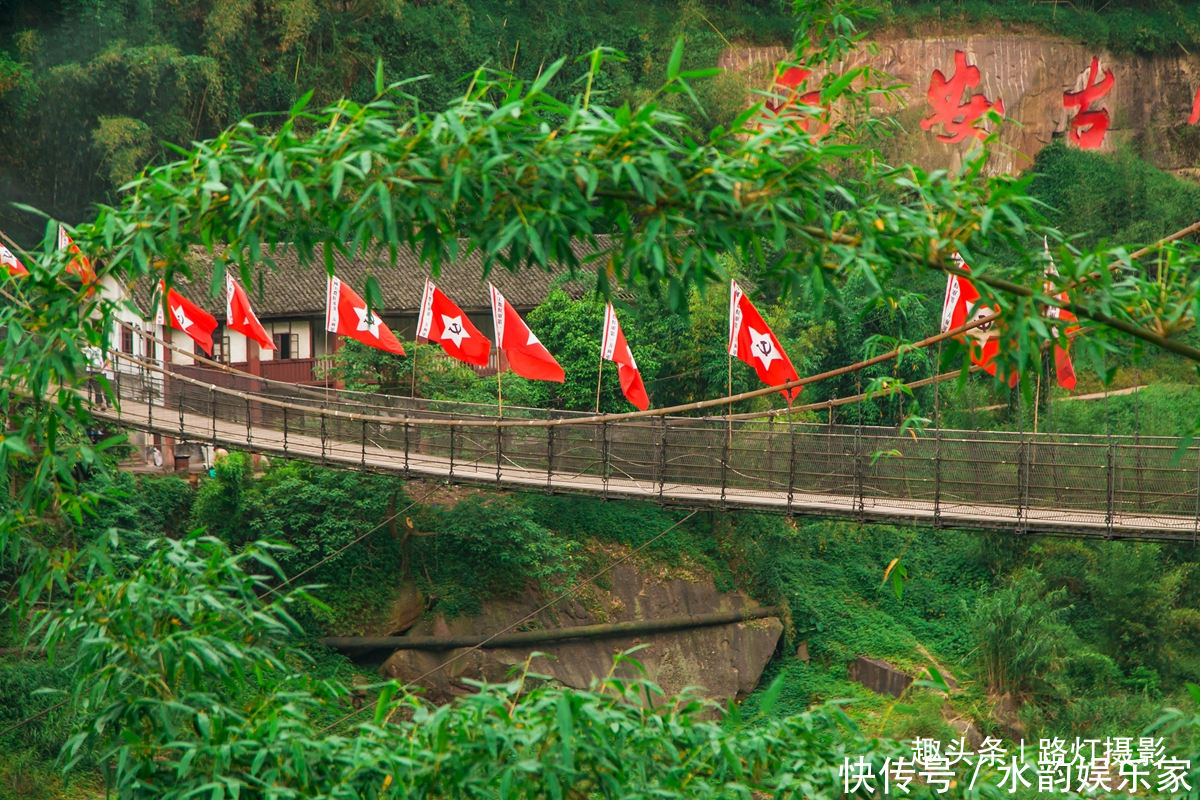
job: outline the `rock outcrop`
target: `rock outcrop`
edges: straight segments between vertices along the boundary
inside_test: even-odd
[[[389,657],[380,669],[384,676],[410,682],[432,672],[420,681],[428,698],[438,703],[473,690],[466,680],[503,681],[525,664],[533,650],[547,654],[532,660],[529,670],[580,690],[614,672],[614,655],[640,645],[646,646],[631,656],[641,664],[649,677],[670,695],[690,686],[702,686],[706,695],[713,698],[744,698],[755,688],[764,667],[774,653],[784,626],[775,617],[760,620],[650,635],[641,638],[582,640],[542,645],[527,649],[480,649],[460,657],[464,651],[431,652],[402,649]],[[592,587],[540,614],[520,629],[525,630],[676,617],[751,608],[759,605],[741,593],[719,593],[710,577],[683,579],[651,574],[622,564],[611,572],[611,588],[603,590]],[[413,626],[408,633],[415,636],[495,633],[526,616],[545,603],[545,599],[531,589],[517,600],[491,602],[481,616],[448,620],[439,615]],[[637,668],[627,664],[616,667],[617,674],[637,678]]]
[[[1063,107],[1063,92],[1083,89],[1093,55],[1099,58],[1101,76],[1105,68],[1113,70],[1115,82],[1110,92],[1091,107],[1108,109],[1111,122],[1099,151],[1106,152],[1135,138],[1160,168],[1186,172],[1200,160],[1200,129],[1187,124],[1200,78],[1200,57],[1182,53],[1155,56],[1115,55],[1062,39],[1032,36],[977,35],[923,39],[907,38],[875,41],[876,54],[861,50],[850,63],[838,65],[838,72],[868,64],[887,73],[906,86],[898,91],[905,107],[884,103],[879,112],[895,116],[905,129],[894,142],[893,162],[910,162],[927,169],[955,167],[978,142],[972,138],[958,144],[945,144],[936,138],[942,127],[922,131],[919,121],[932,111],[926,99],[933,71],[940,70],[949,80],[955,72],[955,51],[963,51],[980,73],[980,84],[969,92],[984,94],[989,102],[1003,101],[1007,123],[1001,127],[1000,143],[990,167],[995,171],[1018,172],[1028,167],[1038,152],[1056,138],[1065,136],[1076,110]],[[785,48],[757,48],[725,52],[719,65],[727,70],[744,71],[749,85],[764,90],[770,87],[773,65],[786,56]]]
[[[859,656],[850,667],[850,679],[860,683],[878,694],[888,694],[894,697],[901,697],[914,680],[910,675],[902,672],[890,663],[886,661]]]

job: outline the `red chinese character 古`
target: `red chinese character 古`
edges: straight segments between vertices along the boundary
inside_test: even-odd
[[[765,111],[777,118],[797,124],[805,132],[818,137],[823,136],[829,129],[829,104],[823,106],[824,112],[820,117],[806,116],[792,110],[797,106],[820,106],[820,90],[799,94],[799,87],[811,75],[811,71],[798,67],[788,67],[776,79],[773,89],[774,94],[784,96],[784,99],[772,98],[764,104]]]
[[[1069,139],[1075,143],[1082,149],[1095,149],[1100,147],[1110,121],[1108,109],[1091,110],[1090,105],[1108,94],[1116,81],[1111,69],[1105,69],[1103,78],[1098,84],[1096,80],[1099,70],[1099,62],[1097,57],[1093,57],[1085,87],[1077,92],[1064,92],[1063,101],[1065,108],[1078,108],[1079,112],[1070,121]]]
[[[943,123],[946,133],[936,135],[939,142],[958,143],[972,135],[983,140],[988,132],[975,124],[989,109],[1004,114],[1004,107],[1002,98],[991,104],[983,94],[972,94],[967,102],[962,102],[964,90],[978,87],[980,80],[980,72],[976,66],[967,64],[965,51],[955,51],[955,73],[948,80],[940,70],[934,70],[926,98],[935,111],[930,117],[921,120],[921,129],[928,131],[937,123]]]

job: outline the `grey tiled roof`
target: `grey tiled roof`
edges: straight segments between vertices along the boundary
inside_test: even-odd
[[[490,313],[490,298],[487,284],[490,280],[517,309],[526,310],[538,305],[546,298],[554,282],[566,274],[566,268],[548,272],[535,268],[524,268],[514,274],[496,263],[487,279],[483,278],[481,253],[475,252],[455,264],[443,264],[435,283],[465,311]],[[301,266],[295,248],[275,253],[276,270],[264,264],[256,267],[253,285],[247,287],[256,314],[263,319],[324,315],[326,305],[327,275],[322,262]],[[429,269],[411,250],[403,249],[398,252],[395,266],[390,266],[386,252],[375,259],[360,256],[351,261],[340,254],[335,256],[335,274],[362,296],[367,274],[374,275],[381,287],[384,303],[383,314],[417,314]],[[174,288],[221,320],[225,313],[225,298],[223,289],[216,298],[211,294],[212,256],[200,249],[191,265],[193,280],[177,275]],[[595,289],[592,268],[584,264],[576,280],[563,282],[561,287],[576,299]],[[150,314],[154,286],[150,281],[140,280],[133,288],[134,300],[143,313]],[[575,250],[581,259],[590,251],[579,246]],[[606,237],[598,237],[602,248]]]

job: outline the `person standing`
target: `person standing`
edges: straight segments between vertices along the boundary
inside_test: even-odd
[[[105,354],[101,348],[89,345],[81,349],[87,361],[86,369],[87,375],[88,399],[89,403],[101,410],[107,410],[107,399],[100,380],[105,371]]]

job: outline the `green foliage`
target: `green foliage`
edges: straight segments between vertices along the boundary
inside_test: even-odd
[[[743,797],[749,791],[779,791],[802,779],[807,797],[832,798],[840,794],[837,768],[845,755],[863,755],[874,763],[904,751],[889,742],[865,741],[839,711],[819,710],[750,727],[735,715],[731,727],[706,719],[713,707],[688,698],[650,705],[658,690],[650,684],[605,681],[589,692],[543,688],[521,693],[523,681],[484,690],[438,710],[388,684],[378,694],[374,715],[356,724],[356,736],[323,736],[317,726],[347,698],[344,687],[305,675],[302,656],[288,647],[287,633],[295,628],[286,610],[304,597],[295,593],[264,603],[268,582],[245,571],[253,565],[275,571],[267,549],[257,543],[234,557],[215,539],[191,538],[178,542],[158,542],[117,574],[101,568],[77,584],[71,612],[44,618],[44,637],[51,647],[78,646],[73,675],[88,703],[80,709],[80,730],[66,750],[71,759],[93,751],[104,764],[117,796],[181,798],[212,790],[213,782],[235,796],[274,798],[313,797],[374,797],[391,785],[408,797],[468,797],[483,791],[509,796],[554,798],[566,793],[611,797],[690,796]]]
[[[1067,593],[1062,589],[1047,592],[1044,580],[1035,571],[1023,570],[1014,575],[1009,585],[979,602],[971,616],[971,626],[977,641],[977,655],[990,691],[997,695],[1030,696],[1044,689],[1044,682],[1050,674],[1060,668],[1069,629],[1062,621],[1065,613],[1062,603]]]
[[[1190,0],[1161,0],[1152,4],[1133,0],[1079,0],[1069,3],[1031,4],[1022,0],[966,0],[952,4],[933,3],[928,0],[885,0],[882,4],[887,10],[880,18],[881,24],[918,34],[935,24],[944,36],[960,30],[977,32],[997,28],[1005,30],[1032,28],[1085,43],[1111,52],[1175,53],[1180,46],[1189,50],[1200,45],[1200,7]]]
[[[532,584],[549,596],[562,590],[553,588],[577,578],[582,561],[576,557],[577,543],[554,534],[544,526],[524,504],[505,502],[501,499],[468,498],[448,508],[428,507],[415,521],[423,531],[412,544],[406,568],[436,601],[435,610],[451,618],[463,614],[479,614],[484,599],[513,597]]]
[[[65,43],[57,34],[48,41],[38,36],[36,45],[23,54],[20,74],[0,68],[0,102],[0,134],[8,144],[0,164],[7,177],[24,190],[20,193],[66,219],[80,219],[91,213],[92,203],[112,196],[111,192],[166,152],[163,141],[183,146],[200,136],[210,136],[230,121],[234,105],[215,61],[200,54],[190,55],[171,43],[132,45],[127,41],[111,41],[88,55],[89,47],[73,48],[62,54],[51,51]],[[31,219],[6,208],[0,219],[28,232]],[[78,29],[61,32],[66,39],[78,35]]]
[[[126,151],[132,176],[161,153],[160,141],[184,147],[242,115],[285,112],[310,88],[320,106],[347,95],[360,102],[372,97],[374,64],[381,58],[389,75],[430,77],[413,89],[423,107],[441,107],[464,92],[463,78],[481,65],[506,66],[529,82],[558,57],[573,59],[603,45],[621,49],[629,57],[596,82],[593,94],[614,105],[646,96],[656,87],[677,38],[686,36],[685,69],[712,66],[728,41],[774,45],[787,39],[788,19],[783,7],[759,0],[712,3],[673,0],[646,5],[627,0],[607,0],[601,5],[575,0],[548,6],[530,0],[414,3],[397,0],[298,0],[254,4],[237,0],[202,0],[186,4],[157,0],[129,4],[87,0],[57,5],[15,0],[12,18],[28,29],[0,28],[0,131],[12,146],[0,166],[24,199],[69,221],[85,219],[92,204],[116,196],[109,181],[113,165],[104,150],[85,146],[110,116],[121,115],[150,129],[152,147],[140,155]],[[744,91],[736,80],[720,78],[697,88],[715,123],[726,124],[740,112]],[[136,64],[154,80],[105,84],[91,79],[104,59]],[[571,63],[552,83],[557,90],[577,79],[586,67]],[[4,212],[0,220],[35,239],[27,219]],[[57,141],[37,133],[52,125],[63,138]],[[66,70],[72,74],[66,84],[57,76]],[[66,97],[54,97],[52,89],[66,90]]]
[[[205,528],[213,534],[234,542],[243,542],[251,540],[245,525],[244,515],[252,508],[244,502],[244,496],[250,485],[251,477],[251,457],[244,453],[234,452],[214,460],[213,469],[217,480],[205,482],[196,499],[191,518],[197,526]]]
[[[112,528],[122,531],[125,536],[156,538],[163,536],[179,538],[187,532],[189,519],[196,492],[185,480],[174,475],[156,475],[134,476],[126,471],[94,476],[89,486],[106,499],[86,520],[84,530],[97,536]]]
[[[1079,235],[1082,246],[1096,246],[1103,238],[1113,243],[1128,244],[1154,241],[1195,222],[1200,203],[1200,186],[1159,170],[1127,150],[1120,151],[1115,157],[1087,152],[1057,142],[1040,151],[1032,167],[1031,193],[1048,205],[1047,220],[1068,235]]]

